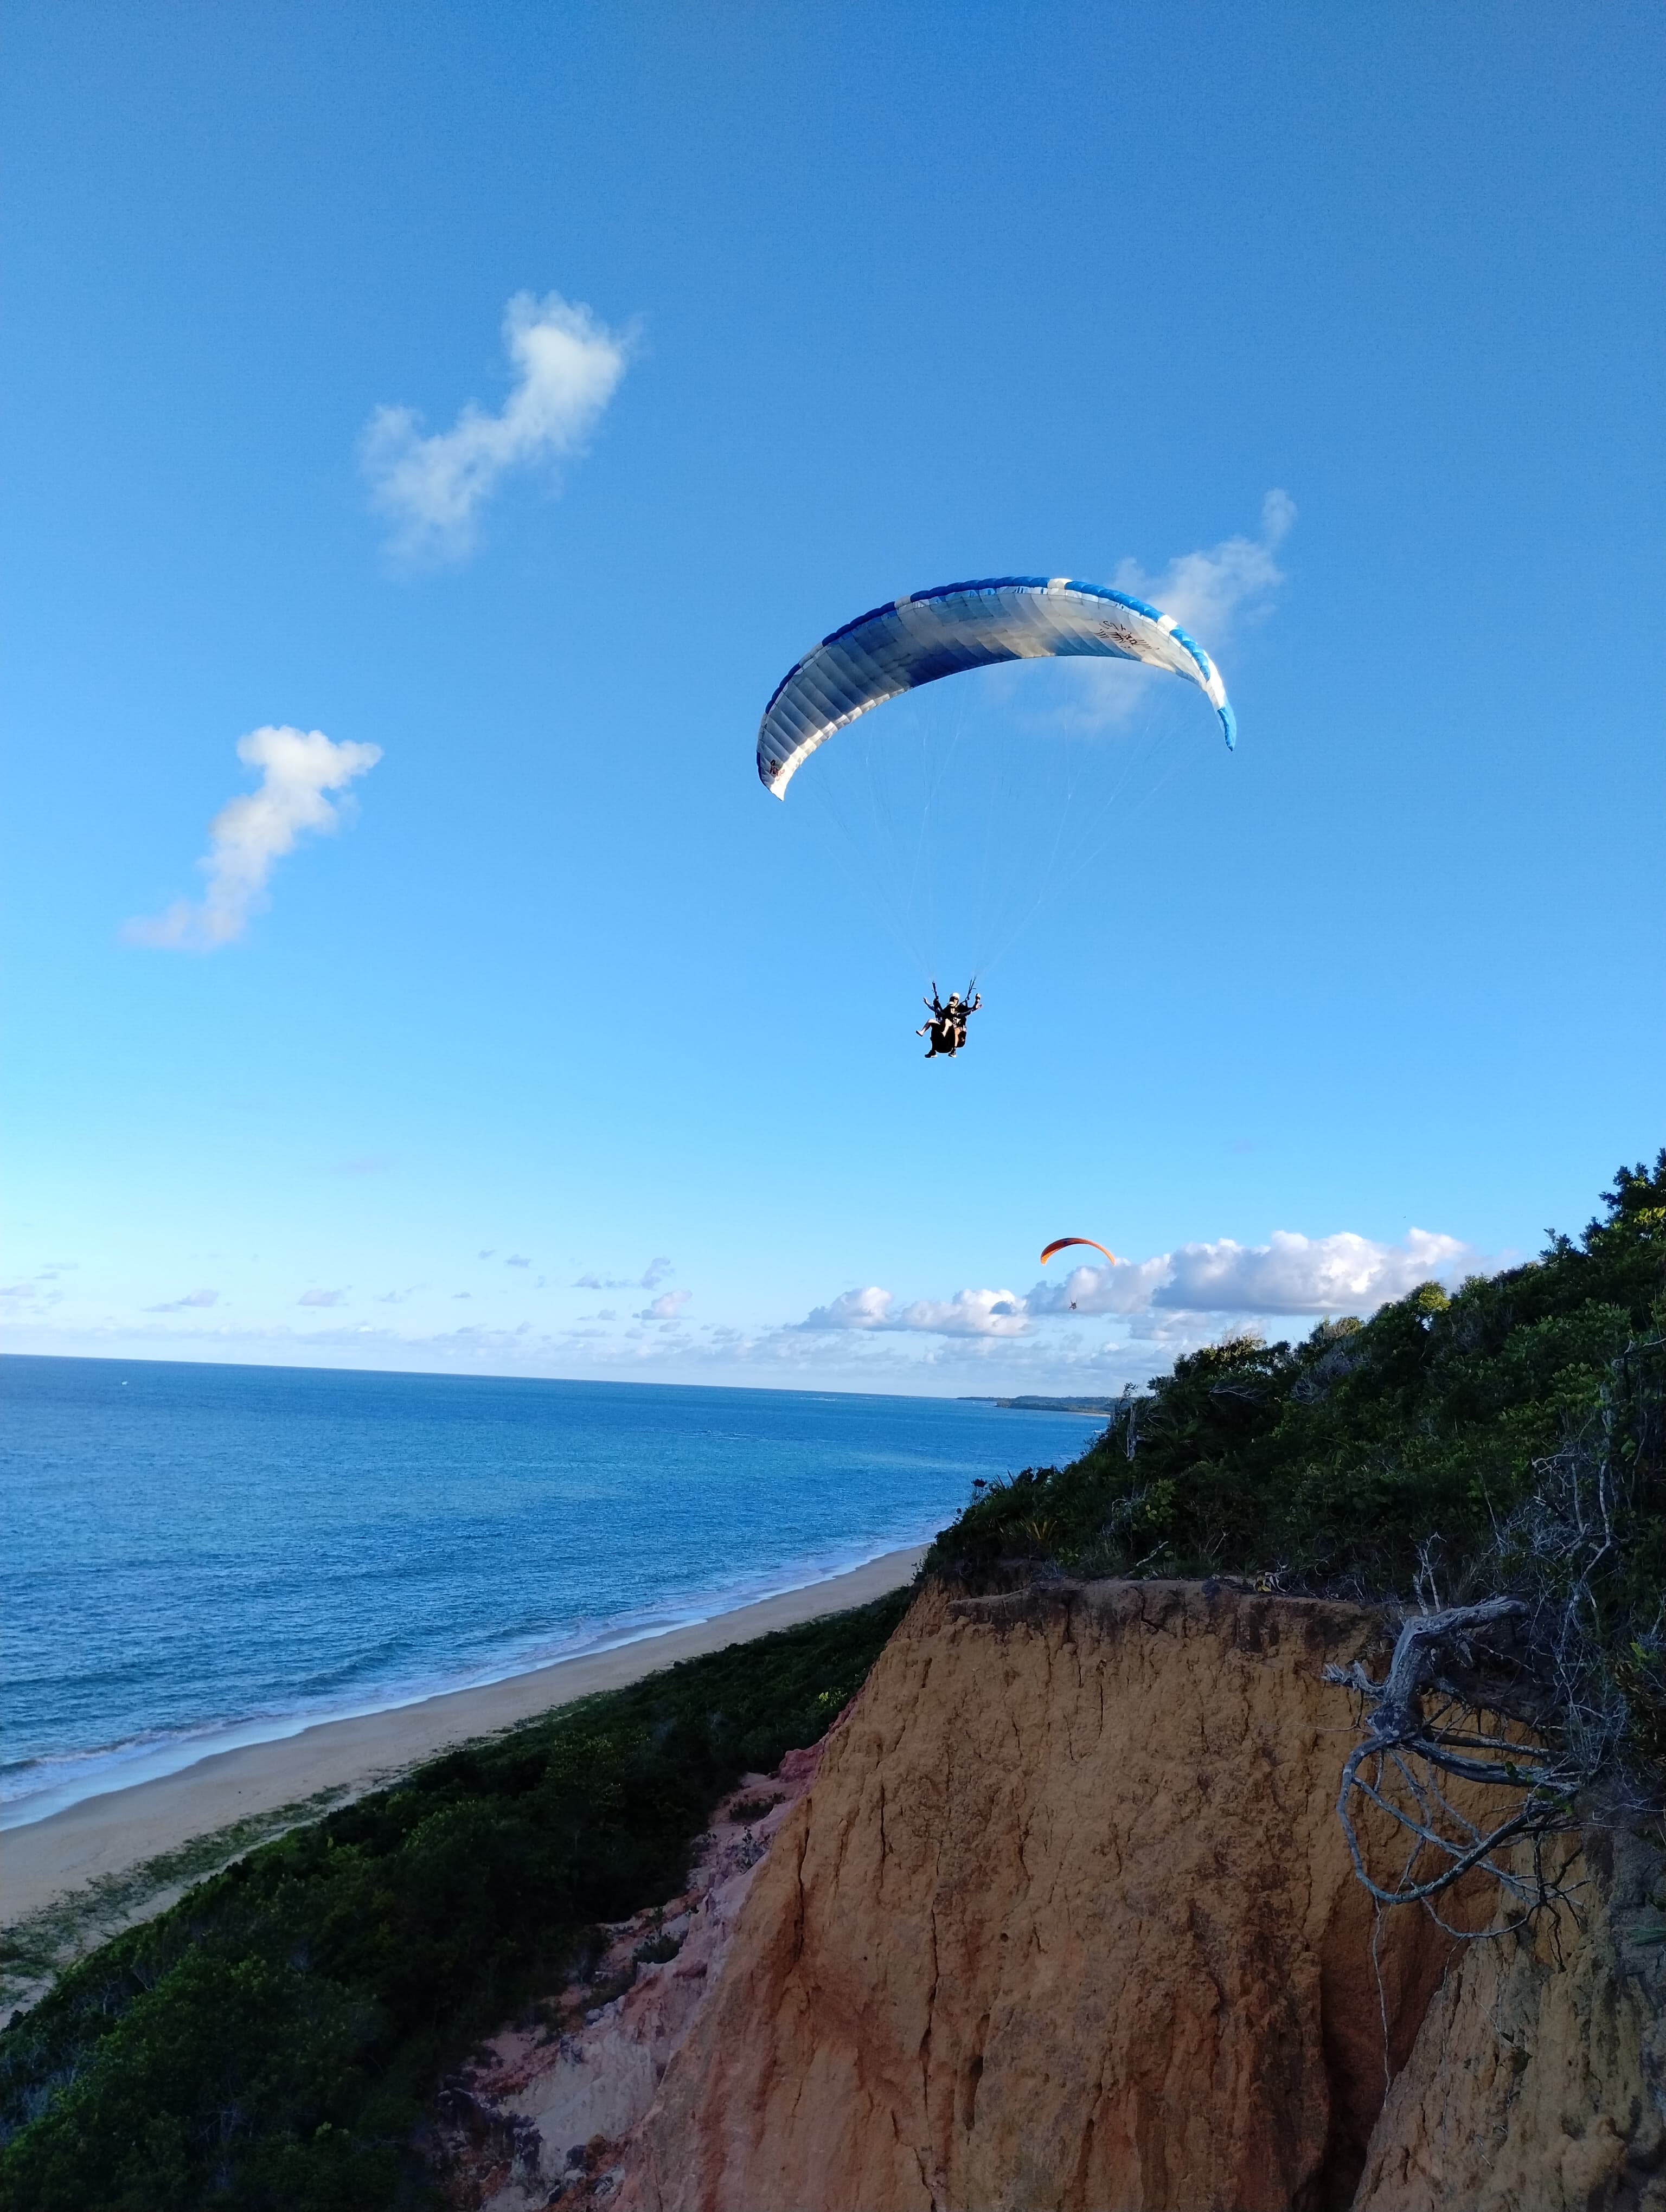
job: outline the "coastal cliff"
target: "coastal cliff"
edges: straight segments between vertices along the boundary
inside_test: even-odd
[[[1578,1909],[1566,1903],[1542,1917],[1529,1938],[1467,1946],[1433,2001],[1404,2070],[1396,2077],[1371,2140],[1354,2212],[1419,2212],[1445,2206],[1474,2212],[1661,2212],[1666,2206],[1666,1890],[1661,1851],[1636,1835],[1595,1831],[1563,1875]]]
[[[1425,2205],[1654,2204],[1646,2172],[1661,2144],[1656,2057],[1642,1989],[1622,2019],[1599,1940],[1580,1980],[1540,1971],[1514,1943],[1462,1946],[1413,1911],[1376,1919],[1351,1868],[1333,1803],[1353,1716],[1322,1669],[1371,1651],[1381,1630],[1361,1608],[1190,1583],[1044,1584],[1019,1595],[964,1600],[928,1587],[825,1747],[814,1787],[786,1818],[739,1916],[725,1965],[664,2075],[656,2103],[613,2166],[619,2203],[646,2212],[1064,2207],[1240,2211]],[[1491,2021],[1507,1983],[1530,2057],[1495,2056]],[[1573,2193],[1534,2196],[1526,2181],[1553,2148]],[[1494,1901],[1481,1885],[1453,1902],[1466,1925],[1483,1925]],[[1613,2046],[1577,2063],[1600,2014]],[[1538,2102],[1530,2124],[1515,2111],[1523,2083]]]

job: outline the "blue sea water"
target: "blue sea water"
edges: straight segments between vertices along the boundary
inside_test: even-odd
[[[89,1795],[178,1768],[229,1745],[283,1735],[319,1719],[369,1712],[656,1633],[842,1571],[931,1536],[968,1500],[973,1480],[1075,1456],[1098,1425],[1090,1419],[938,1399],[12,1356],[0,1359],[0,1473],[6,1524],[0,1579],[0,1827],[23,1824]]]

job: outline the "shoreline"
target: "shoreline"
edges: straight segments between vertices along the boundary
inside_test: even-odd
[[[0,1834],[0,1924],[12,1925],[48,1908],[69,1893],[109,1880],[204,1836],[272,1815],[328,1791],[344,1803],[458,1743],[486,1735],[595,1692],[621,1687],[678,1662],[866,1602],[909,1583],[927,1547],[923,1544],[885,1553],[860,1567],[686,1624],[486,1683],[445,1692],[368,1715],[317,1722],[291,1733],[209,1753],[172,1772],[105,1790]]]
[[[212,1725],[161,1738],[153,1743],[115,1746],[106,1751],[64,1755],[56,1765],[82,1770],[71,1779],[49,1782],[31,1791],[0,1797],[0,1850],[6,1836],[40,1824],[95,1797],[118,1794],[180,1774],[223,1753],[277,1743],[337,1723],[373,1722],[413,1707],[549,1673],[575,1661],[595,1658],[704,1626],[757,1606],[813,1590],[906,1551],[922,1555],[932,1540],[927,1536],[916,1546],[895,1547],[795,1581],[761,1576],[752,1590],[688,1601],[656,1617],[651,1612],[598,1630],[592,1638],[535,1658],[492,1662],[424,1684],[415,1682],[357,1701]]]

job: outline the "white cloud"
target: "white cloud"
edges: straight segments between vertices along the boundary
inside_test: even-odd
[[[382,758],[374,744],[334,743],[320,732],[266,725],[243,737],[236,745],[240,759],[264,771],[258,789],[233,799],[214,817],[210,829],[210,851],[198,864],[209,880],[202,902],[178,900],[161,915],[129,921],[121,933],[127,942],[155,949],[210,951],[240,938],[252,915],[264,908],[271,868],[306,833],[331,834],[342,825],[343,811],[325,794],[343,789]]]
[[[868,1286],[843,1293],[827,1306],[815,1310],[798,1328],[803,1333],[866,1332],[915,1332],[952,1336],[1015,1336],[1028,1333],[1025,1301],[1008,1290],[963,1289],[947,1301],[917,1300],[895,1311],[893,1293],[877,1286]]]
[[[686,1290],[680,1289],[666,1292],[655,1298],[634,1317],[641,1321],[674,1322],[679,1318],[683,1310],[690,1301],[692,1293]]]
[[[529,1256],[513,1254],[506,1258],[504,1264],[508,1267],[523,1269],[530,1267],[531,1263]]]
[[[806,1333],[877,1330],[887,1328],[889,1312],[894,1301],[892,1293],[876,1285],[849,1291],[835,1298],[828,1306],[815,1309],[798,1327]]]
[[[297,1303],[303,1307],[323,1308],[336,1307],[347,1304],[348,1293],[344,1289],[312,1289],[304,1292]]]
[[[1115,586],[1172,617],[1214,657],[1219,656],[1238,625],[1266,615],[1285,576],[1274,556],[1295,520],[1296,507],[1287,494],[1275,489],[1264,495],[1260,538],[1231,537],[1212,547],[1177,556],[1162,571],[1149,572],[1133,558],[1122,560],[1114,573]],[[1152,670],[1111,660],[1085,659],[1071,663],[1081,703],[1073,719],[1090,725],[1112,724],[1132,715],[1152,684],[1170,681]]]
[[[1025,1302],[1026,1310],[1039,1317],[1076,1311],[1089,1315],[1129,1316],[1146,1312],[1171,1273],[1171,1256],[1165,1254],[1139,1263],[1124,1262],[1114,1267],[1077,1267],[1058,1279],[1048,1279],[1037,1284]]]
[[[1275,1231],[1265,1245],[1243,1246],[1231,1239],[1191,1243],[1140,1263],[1076,1269],[1062,1281],[1038,1284],[1025,1304],[1033,1315],[1136,1316],[1158,1310],[1195,1315],[1367,1315],[1430,1279],[1456,1280],[1479,1264],[1471,1249],[1450,1236],[1413,1229],[1401,1244],[1389,1244],[1346,1231],[1313,1239],[1292,1231]]]
[[[145,1308],[147,1312],[163,1313],[214,1307],[218,1302],[220,1294],[215,1289],[200,1289],[174,1300]]]
[[[1297,518],[1294,503],[1284,491],[1274,489],[1263,500],[1260,538],[1232,537],[1208,549],[1177,556],[1159,573],[1146,572],[1132,558],[1120,563],[1115,576],[1116,587],[1158,606],[1207,644],[1227,634],[1237,620],[1264,611],[1274,591],[1286,580],[1274,556]]]
[[[503,327],[504,344],[515,369],[515,382],[501,411],[494,416],[469,402],[451,429],[424,436],[416,411],[403,406],[380,405],[373,416],[362,441],[362,459],[375,503],[394,525],[390,544],[404,559],[441,561],[464,557],[474,544],[479,511],[507,471],[577,453],[608,404],[624,372],[633,341],[630,333],[609,331],[587,308],[552,293],[542,301],[524,291],[509,301]]]
[[[948,1336],[1013,1337],[1028,1333],[1025,1299],[1006,1290],[962,1289],[947,1301],[916,1300],[903,1309],[891,1327]]]
[[[1195,1311],[1280,1314],[1369,1314],[1383,1304],[1408,1294],[1422,1282],[1457,1273],[1474,1255],[1455,1237],[1412,1229],[1402,1245],[1387,1245],[1347,1231],[1312,1240],[1297,1232],[1275,1231],[1267,1246],[1242,1247],[1231,1240],[1184,1245],[1173,1255],[1171,1275],[1152,1301],[1158,1305]]]
[[[1264,1245],[1243,1247],[1232,1240],[1192,1243],[1134,1264],[1076,1268],[1062,1279],[1043,1280],[1025,1297],[1006,1290],[962,1289],[948,1300],[918,1299],[899,1308],[892,1293],[875,1285],[848,1291],[797,1324],[794,1334],[915,1332],[948,1337],[1015,1338],[1030,1334],[1037,1322],[1112,1316],[1131,1321],[1158,1315],[1170,1316],[1140,1334],[1185,1334],[1201,1316],[1368,1314],[1430,1279],[1456,1280],[1476,1266],[1476,1255],[1454,1237],[1412,1229],[1402,1244],[1386,1244],[1347,1231],[1316,1238],[1280,1231]]]

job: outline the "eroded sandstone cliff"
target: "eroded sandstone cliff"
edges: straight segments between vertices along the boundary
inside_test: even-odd
[[[1333,1803],[1353,1715],[1321,1669],[1368,1650],[1378,1632],[1370,1615],[1347,1606],[1175,1583],[1044,1587],[1015,1597],[956,1601],[940,1590],[923,1595],[826,1748],[816,1785],[784,1825],[742,1912],[730,1954],[628,2156],[621,2201],[647,2212],[972,2212],[975,2208],[1251,2212],[1349,2203],[1390,2074],[1403,2067],[1453,1948],[1426,1917],[1401,1912],[1377,1923],[1350,1869]]]
[[[813,1779],[823,1752],[820,1745],[789,1752],[775,1775],[747,1775],[714,1810],[712,1826],[695,1852],[684,1894],[598,1932],[602,1943],[583,1980],[571,1984],[541,2009],[543,2023],[509,2028],[481,2045],[472,2063],[442,2088],[428,2148],[446,2201],[459,2212],[529,2212],[556,2201],[575,2209],[607,2203],[617,2190],[620,2157],[632,2155],[634,2132],[654,2102],[661,2079],[721,1973],[739,1914],[776,1834]]]
[[[1564,1869],[1572,1900],[1523,1932],[1465,1947],[1438,1993],[1373,2134],[1356,2207],[1365,2212],[1663,2212],[1666,2196],[1666,1892],[1660,1850],[1638,1834],[1596,1830]]]

